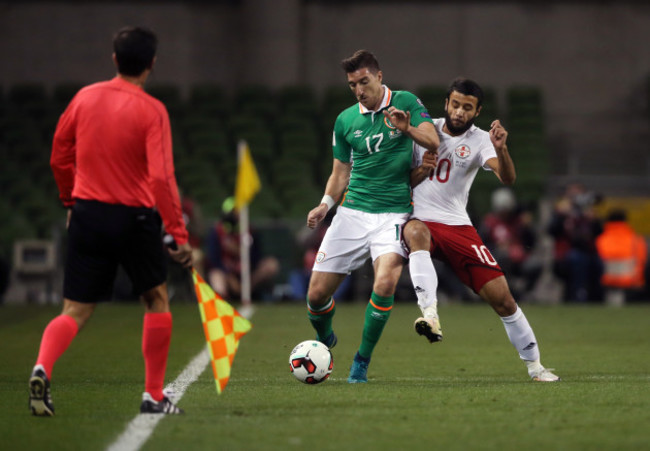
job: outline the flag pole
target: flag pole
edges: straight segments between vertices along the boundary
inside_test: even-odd
[[[252,245],[252,238],[250,233],[249,220],[249,211],[248,206],[261,187],[261,183],[251,155],[249,147],[245,140],[241,140],[238,144],[237,154],[238,154],[238,163],[237,179],[235,189],[235,207],[239,213],[240,219],[240,238],[241,288],[242,315],[246,316],[252,314],[251,291],[251,282],[250,249]]]
[[[251,276],[250,259],[251,235],[249,231],[249,210],[247,205],[241,208],[240,215],[240,228],[241,276],[241,301],[243,307],[250,308],[252,303],[251,296]]]
[[[249,219],[249,211],[248,204],[246,203],[240,206],[239,214],[240,232],[240,250],[241,272],[241,301],[244,313],[252,307],[251,292],[251,279],[250,256],[251,239]],[[241,162],[248,144],[243,140],[238,143],[238,161]]]

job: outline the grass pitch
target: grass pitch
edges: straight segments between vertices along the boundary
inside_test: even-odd
[[[418,312],[416,305],[397,303],[369,368],[369,384],[351,385],[346,382],[351,359],[359,344],[365,303],[339,303],[334,324],[340,342],[334,350],[334,372],[327,382],[312,387],[295,381],[288,369],[288,353],[299,341],[314,338],[302,303],[258,305],[253,319],[254,329],[241,340],[228,388],[218,397],[209,368],[187,390],[179,405],[187,411],[185,416],[163,418],[143,448],[149,450],[397,450],[421,448],[438,449],[563,449],[650,449],[650,305],[633,305],[618,309],[595,306],[522,306],[536,333],[542,352],[542,363],[555,369],[564,380],[559,383],[533,383],[507,338],[501,322],[487,305],[448,305],[440,308],[445,341],[431,345],[412,331],[412,323]],[[0,306],[0,449],[101,450],[112,444],[138,412],[143,384],[143,365],[140,351],[142,308],[136,304],[109,304],[101,306],[54,368],[52,391],[57,416],[50,418],[31,417],[27,407],[27,382],[45,324],[59,312],[59,307]],[[174,304],[174,331],[166,379],[171,382],[205,345],[198,311],[194,303]]]

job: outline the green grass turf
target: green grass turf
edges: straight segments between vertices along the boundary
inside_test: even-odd
[[[219,397],[209,368],[186,392],[179,404],[187,413],[182,417],[164,417],[143,449],[188,450],[295,450],[510,449],[650,449],[650,305],[634,305],[619,309],[591,306],[523,306],[540,342],[543,364],[555,368],[564,381],[556,384],[533,383],[507,339],[501,322],[487,305],[452,305],[440,307],[445,341],[431,345],[412,331],[412,322],[419,310],[413,305],[397,304],[370,364],[368,385],[351,385],[346,382],[350,361],[359,343],[365,304],[338,304],[335,327],[340,342],[333,351],[335,362],[331,379],[314,387],[299,383],[288,372],[288,354],[296,343],[314,337],[302,303],[258,306],[253,319],[254,329],[241,340],[228,387]],[[42,449],[99,450],[111,445],[137,413],[143,384],[143,366],[140,351],[142,312],[140,305],[110,304],[99,306],[94,317],[55,366],[52,391],[57,415],[52,418],[32,418],[27,407],[27,381],[44,326],[59,311],[58,307],[0,306],[0,450]],[[174,332],[168,368],[168,382],[174,379],[205,344],[196,305],[189,303],[174,305]]]

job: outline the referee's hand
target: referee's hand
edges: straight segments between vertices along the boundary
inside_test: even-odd
[[[186,268],[190,268],[192,265],[192,246],[188,243],[181,245],[177,245],[177,248],[175,249],[168,247],[168,251],[173,260],[180,264]]]

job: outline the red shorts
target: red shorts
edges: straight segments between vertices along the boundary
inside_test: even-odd
[[[432,239],[431,252],[432,257],[448,264],[463,283],[478,293],[486,283],[504,274],[502,270],[472,225],[452,226],[434,222],[423,222],[430,231]]]

